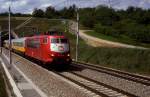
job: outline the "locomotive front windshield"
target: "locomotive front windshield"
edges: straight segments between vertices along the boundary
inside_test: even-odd
[[[68,40],[65,38],[52,38],[51,41],[51,46],[50,47],[51,51],[56,52],[62,53],[67,52],[69,51],[69,47]]]
[[[51,38],[51,43],[68,43],[68,40],[64,38],[53,38],[52,40]]]

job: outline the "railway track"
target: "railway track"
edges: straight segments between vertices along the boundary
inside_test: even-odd
[[[85,68],[100,72],[104,73],[117,77],[125,79],[131,81],[138,83],[143,84],[147,86],[150,86],[150,78],[148,77],[139,75],[133,74],[130,73],[117,70],[115,70],[113,69],[100,66],[93,65],[85,63],[79,62],[72,61],[74,62],[71,64],[71,65],[75,67],[81,68]]]
[[[70,70],[68,72],[68,70],[61,72],[53,71],[53,70],[51,71],[58,75],[78,85],[84,88],[89,91],[90,91],[95,94],[94,97],[140,97],[138,96],[133,94],[117,88],[113,87],[110,85],[105,84],[90,78],[83,75]],[[73,62],[72,66],[80,68],[82,67],[90,69],[92,68],[92,70],[99,71],[100,73],[99,67],[91,65],[91,66],[86,64],[80,63],[77,64],[76,62]],[[27,59],[22,58],[21,57],[21,56],[17,55],[18,56],[20,56],[18,57],[15,57],[20,60],[20,59],[21,58],[21,60],[24,59],[24,61]],[[16,55],[15,53],[14,56],[17,56]],[[107,73],[108,74],[111,72]],[[34,62],[33,64],[35,64]],[[45,69],[47,69],[46,67]],[[117,77],[119,77],[118,75]]]
[[[60,73],[58,72],[54,72],[57,74],[75,83],[76,84],[77,84],[93,92],[94,93],[103,97],[139,97],[135,95],[134,95],[119,89],[113,87],[99,82],[89,78],[73,72],[64,72]]]

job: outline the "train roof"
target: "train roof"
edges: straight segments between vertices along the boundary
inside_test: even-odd
[[[57,37],[62,38],[67,38],[63,35],[60,36],[58,35],[53,36],[55,35],[36,35],[38,36],[27,37],[27,39],[35,38],[39,38],[48,37],[54,37],[59,38]]]
[[[26,39],[26,37],[24,37],[20,38],[12,39],[13,42],[18,41],[25,41]]]
[[[28,37],[23,37],[21,38],[12,39],[11,41],[13,42],[18,41],[23,41]],[[8,42],[9,40],[4,40],[4,42]]]

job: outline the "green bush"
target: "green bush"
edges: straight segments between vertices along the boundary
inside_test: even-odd
[[[149,26],[146,26],[138,24],[135,21],[128,19],[124,20],[118,22],[112,26],[104,26],[99,23],[94,26],[94,31],[99,33],[115,37],[125,36],[129,37],[134,40],[141,43],[150,43],[150,32],[149,28],[150,28]]]
[[[94,28],[95,31],[99,33],[111,36],[118,37],[119,37],[120,33],[118,33],[118,31],[112,27],[103,26],[100,24],[96,24]]]

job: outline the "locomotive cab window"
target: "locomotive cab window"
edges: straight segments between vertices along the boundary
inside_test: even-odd
[[[59,43],[59,39],[53,38],[52,40],[51,38],[51,43]]]
[[[51,43],[68,43],[68,40],[64,38],[53,38],[52,40],[51,38]]]

